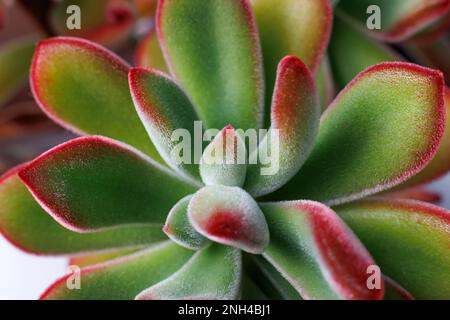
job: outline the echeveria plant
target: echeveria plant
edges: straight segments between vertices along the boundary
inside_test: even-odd
[[[384,192],[419,184],[445,172],[441,160],[448,155],[448,139],[444,140],[445,106],[450,106],[450,97],[441,72],[404,62],[383,62],[370,67],[351,80],[322,114],[316,82],[331,30],[332,11],[330,1],[294,1],[256,0],[251,3],[243,0],[160,0],[157,9],[157,43],[152,36],[138,57],[150,49],[157,64],[172,75],[148,68],[130,68],[121,58],[97,44],[80,38],[58,37],[40,41],[35,52],[29,79],[38,106],[54,121],[83,136],[58,146],[32,161],[12,169],[0,178],[0,231],[16,246],[35,254],[73,256],[70,263],[82,267],[80,290],[66,285],[70,275],[57,280],[41,297],[45,299],[171,299],[300,298],[315,299],[450,298],[450,211],[424,202],[394,198]],[[173,156],[179,146],[172,136],[177,129],[195,137],[197,120],[203,124],[202,129],[215,128],[220,132],[205,145],[200,144],[201,159],[188,163],[176,162]],[[208,161],[215,151],[225,149],[227,160],[235,160],[243,149],[247,159],[269,147],[264,142],[279,132],[279,170],[263,176],[264,165],[258,163],[244,164],[233,161],[217,164]],[[240,130],[271,128],[256,149],[250,149]],[[156,44],[160,44],[166,62],[158,58]],[[294,32],[299,27],[309,32]],[[342,48],[336,40],[335,50]]]

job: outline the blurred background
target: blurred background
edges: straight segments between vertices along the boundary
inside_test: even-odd
[[[36,41],[48,37],[59,35],[82,37],[99,43],[113,50],[132,65],[152,67],[166,71],[154,32],[154,20],[156,0],[13,0],[0,0],[0,175],[16,165],[30,160],[52,147],[75,137],[75,135],[51,121],[35,103],[28,84],[28,73]],[[0,299],[35,299],[58,277],[64,274],[67,266],[67,259],[63,257],[55,258],[39,257],[23,253],[11,245],[0,234]],[[444,74],[448,85],[450,78],[450,13],[448,12],[422,32],[422,36],[393,44],[379,43],[403,59],[441,70]],[[327,72],[326,95],[322,99],[326,105],[345,84],[338,76],[339,72],[336,68],[345,69],[346,65],[337,65],[332,51],[328,53],[329,60],[326,66]],[[448,175],[425,187],[434,194],[438,203],[450,209],[450,177]],[[74,3],[81,8],[82,18],[82,28],[78,30],[68,30],[66,26],[67,15],[66,8]],[[339,22],[342,33],[343,17],[335,13],[335,24]],[[343,28],[351,28],[343,33],[357,32],[349,25]],[[349,47],[348,59],[352,59],[353,48]],[[339,41],[339,35],[333,34],[332,41]],[[365,52],[370,56],[371,52]]]

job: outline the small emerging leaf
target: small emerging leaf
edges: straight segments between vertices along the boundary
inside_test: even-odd
[[[188,206],[192,196],[187,196],[179,201],[171,210],[168,215],[163,231],[175,242],[189,249],[198,250],[210,244],[209,240],[197,232],[192,226],[188,218]]]
[[[220,300],[237,299],[239,294],[242,274],[242,263],[241,253],[239,250],[217,244],[213,245],[198,252],[178,271],[165,280],[145,290],[136,297],[137,300]]]
[[[269,231],[263,214],[257,204],[249,194],[237,187],[218,186],[207,186],[198,191],[193,197],[188,208],[188,214],[190,221],[196,230],[204,236],[214,241],[239,248],[247,252],[254,253],[260,253],[265,249],[269,242]]]
[[[247,168],[246,164],[247,158],[245,144],[239,135],[232,126],[227,126],[219,132],[211,143],[205,148],[200,164],[200,172],[203,182],[208,185],[220,185],[241,187],[244,183],[246,176]]]

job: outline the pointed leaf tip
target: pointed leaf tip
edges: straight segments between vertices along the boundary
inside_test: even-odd
[[[241,187],[244,183],[247,169],[246,163],[247,157],[245,144],[239,135],[231,125],[230,125],[221,130],[209,145],[205,149],[202,156],[200,164],[200,174],[204,183],[208,185],[220,185]]]
[[[174,175],[167,169],[157,164],[143,154],[128,146],[107,138],[96,136],[75,139],[60,145],[45,153],[30,163],[19,171],[19,176],[41,206],[59,222],[69,229],[80,232],[124,224],[139,223],[164,223],[167,213],[178,199],[194,192],[196,188]]]
[[[174,154],[180,142],[174,138],[176,132],[185,133],[189,133],[190,137],[195,137],[195,126],[198,119],[195,109],[191,102],[184,92],[168,75],[156,70],[141,68],[131,68],[128,75],[131,94],[138,114],[152,141],[158,151],[167,164],[182,175],[186,176],[193,180],[200,180],[199,174],[198,163],[199,159],[195,159],[195,141],[191,138],[190,145],[193,155],[188,161],[179,161]]]
[[[260,204],[266,217],[271,235],[271,242],[263,256],[268,259],[299,292],[306,299],[383,299],[383,287],[371,289],[367,286],[368,272],[368,267],[376,264],[358,239],[340,219],[333,210],[319,203],[310,201],[293,201],[287,202]]]
[[[391,62],[374,65],[358,75],[337,97],[322,116],[318,134],[312,153],[298,173],[285,186],[269,196],[274,199],[310,199],[330,204],[336,204],[355,200],[390,188],[399,184],[420,171],[430,162],[436,153],[443,135],[445,119],[444,94],[444,82],[442,74],[438,71],[403,62]]]
[[[276,84],[272,101],[271,118],[271,126],[269,132],[252,155],[258,156],[260,160],[257,165],[250,165],[245,187],[253,196],[257,197],[270,193],[284,185],[297,173],[312,151],[319,126],[320,108],[313,77],[305,64],[298,58],[294,56],[287,56],[281,60],[278,67]],[[260,163],[262,155],[270,155],[270,165]]]
[[[191,222],[195,229],[204,236],[216,242],[236,247],[248,252],[257,254],[263,252],[269,242],[269,231],[263,214],[256,203],[251,196],[241,189],[237,187],[215,186],[206,186],[194,195],[188,207],[188,215]]]
[[[93,42],[78,38],[66,37],[56,37],[40,41],[35,52],[30,72],[30,84],[35,100],[41,108],[49,117],[62,126],[79,134],[103,135],[129,144],[139,149],[158,161],[162,161],[158,153],[152,144],[137,114],[129,91],[127,74],[129,66],[124,60],[105,48]]]

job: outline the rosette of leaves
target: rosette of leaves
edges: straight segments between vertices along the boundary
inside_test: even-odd
[[[3,235],[19,248],[35,254],[72,256],[71,263],[82,266],[80,290],[68,290],[69,275],[58,279],[41,297],[45,299],[219,299],[254,298],[321,299],[450,298],[450,212],[431,204],[374,195],[398,186],[421,172],[428,177],[436,175],[435,155],[449,153],[441,144],[445,125],[445,90],[441,72],[402,62],[378,63],[354,77],[322,115],[315,81],[331,30],[331,6],[329,1],[288,1],[282,6],[273,6],[274,1],[166,0],[157,3],[157,35],[170,76],[154,69],[132,68],[104,47],[76,38],[52,38],[39,42],[33,59],[30,80],[35,100],[54,121],[83,136],[58,146],[36,159],[11,170],[0,179],[0,229]],[[236,129],[259,129],[269,124],[268,140],[276,128],[279,133],[279,170],[271,175],[261,175],[262,164],[243,165],[230,161],[218,166],[210,163],[211,151],[224,148],[232,161],[242,149],[249,157],[267,146],[263,140],[256,150],[246,150],[246,142]],[[222,129],[203,150],[199,164],[180,164],[171,157],[177,145],[170,136],[178,128],[193,135],[197,119],[207,128]],[[380,269],[384,276],[369,285],[374,265]],[[324,19],[302,19],[305,7]]]

